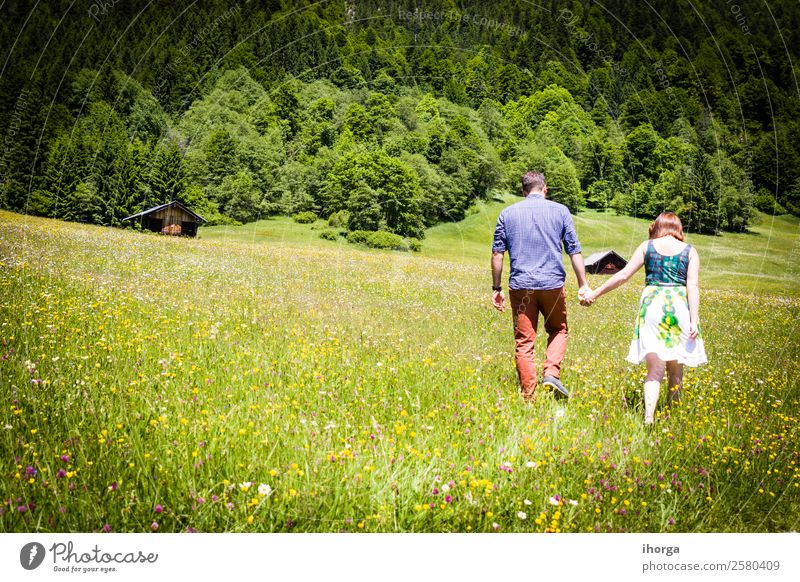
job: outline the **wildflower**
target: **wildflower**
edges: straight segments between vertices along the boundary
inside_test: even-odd
[[[150,528],[152,531],[156,531],[159,529],[159,525],[157,521],[153,521],[150,526]]]
[[[445,502],[448,503],[450,503],[452,501],[452,497],[449,495],[448,494],[445,498]]]
[[[62,462],[66,462],[65,463],[70,461],[70,459],[69,455],[65,454],[62,454],[60,458]]]
[[[525,466],[528,468],[535,468],[537,467],[537,463],[532,461],[529,461],[525,463]]]
[[[521,520],[523,520],[527,519],[527,515],[524,511],[520,511],[517,513],[517,517]]]
[[[245,492],[249,490],[249,488],[254,484],[251,482],[244,482],[239,485],[240,490],[244,491]]]
[[[163,508],[162,505],[158,504],[155,507],[155,512],[160,514],[161,513],[163,512]]]
[[[525,499],[523,503],[528,506],[532,505],[532,502],[530,500],[526,499]]]
[[[106,524],[108,523],[104,524],[103,529],[102,527],[103,532],[108,533],[111,531],[111,527],[110,524]]]
[[[62,478],[66,476],[66,471],[63,469],[59,469],[57,473],[56,474],[56,478]]]
[[[560,505],[560,496],[556,495],[549,498],[548,501],[551,505],[557,506]]]
[[[118,484],[115,480],[109,487],[109,490],[112,491],[116,491],[118,488]]]
[[[492,529],[495,531],[499,531],[500,527],[500,526],[498,523],[494,522],[492,524]]]
[[[264,496],[268,496],[272,493],[272,489],[268,484],[262,483],[261,483],[258,488],[258,491],[259,495]]]

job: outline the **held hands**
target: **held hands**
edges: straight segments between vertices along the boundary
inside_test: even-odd
[[[498,311],[503,312],[505,311],[505,299],[504,295],[502,291],[494,291],[492,298],[492,304]]]
[[[581,305],[587,307],[593,304],[597,297],[596,293],[587,285],[585,285],[579,289],[578,296]]]

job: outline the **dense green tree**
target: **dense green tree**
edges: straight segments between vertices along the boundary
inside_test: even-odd
[[[555,173],[550,182],[574,211],[586,191],[588,205],[648,216],[669,205],[686,212],[692,230],[708,232],[745,229],[753,206],[800,214],[800,108],[796,84],[797,42],[773,43],[775,21],[748,13],[752,35],[743,35],[729,8],[698,0],[690,12],[658,1],[654,6],[610,0],[601,7],[575,2],[535,11],[523,3],[498,0],[491,9],[525,28],[483,26],[469,21],[343,17],[341,4],[322,4],[295,12],[282,2],[231,4],[213,0],[190,12],[177,4],[142,12],[133,4],[119,4],[103,15],[102,25],[87,29],[61,17],[71,8],[67,0],[39,3],[32,10],[13,0],[0,23],[0,39],[14,39],[0,82],[0,207],[111,225],[147,204],[182,195],[219,221],[230,211],[240,218],[305,209],[328,212],[333,199],[344,209],[352,193],[329,188],[328,178],[341,157],[384,156],[410,166],[421,190],[410,215],[424,215],[424,224],[462,217],[471,203],[498,187],[516,191],[519,172],[532,163]],[[774,15],[784,31],[800,20],[800,7],[783,4]],[[398,7],[386,0],[373,0],[355,11],[389,15]],[[440,8],[478,14],[485,6],[470,0],[457,5],[446,1]],[[369,180],[365,184],[383,200],[393,201],[393,190]],[[406,220],[382,203],[383,222]]]
[[[256,190],[254,176],[247,170],[241,170],[235,174],[225,177],[216,192],[217,197],[216,201],[223,209],[225,214],[235,220],[243,223],[255,220],[261,216],[262,206],[262,195]]]
[[[346,155],[334,165],[328,176],[327,205],[323,210],[326,215],[339,210],[351,210],[348,206],[351,193],[364,184],[376,192],[380,192],[382,197],[379,202],[382,213],[382,220],[388,230],[404,236],[422,237],[423,222],[420,213],[420,202],[419,181],[415,172],[410,167],[399,160],[391,158],[381,151],[365,153],[351,153]],[[371,212],[371,205],[363,204],[364,208]],[[356,216],[351,220],[359,220]]]
[[[146,205],[154,206],[172,201],[182,197],[186,185],[183,163],[183,153],[177,142],[173,139],[168,139],[158,146],[153,155],[151,166],[145,182],[145,191]]]
[[[349,230],[358,230],[375,231],[382,228],[384,219],[384,214],[381,205],[386,196],[384,192],[373,190],[369,185],[364,182],[359,182],[351,192],[347,202],[347,210],[349,213],[349,219],[347,225]]]
[[[644,179],[657,180],[662,168],[657,152],[662,139],[648,122],[637,127],[626,136],[625,141],[624,159],[627,172],[632,176],[634,180]]]

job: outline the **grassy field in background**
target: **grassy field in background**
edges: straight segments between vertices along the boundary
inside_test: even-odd
[[[570,339],[563,379],[574,395],[565,405],[543,392],[532,406],[518,398],[510,314],[499,314],[489,306],[488,245],[501,202],[484,205],[462,222],[430,228],[421,253],[380,252],[318,239],[318,230],[281,218],[238,227],[203,228],[199,239],[174,238],[0,213],[0,383],[6,399],[0,413],[0,527],[4,531],[459,531],[616,531],[796,531],[800,517],[800,428],[797,360],[800,356],[797,219],[763,217],[751,234],[689,238],[703,257],[701,318],[710,364],[687,372],[684,402],[668,411],[660,405],[654,431],[642,427],[641,368],[624,362],[641,287],[639,280],[585,308],[577,306],[574,277],[568,278]],[[586,253],[610,247],[627,256],[646,235],[647,221],[583,212],[575,220]]]
[[[719,236],[687,234],[687,241],[697,247],[702,259],[702,282],[704,286],[745,290],[757,293],[800,294],[800,219],[792,216],[773,217],[759,213],[749,233],[742,234],[725,233]],[[466,220],[454,223],[444,223],[428,229],[423,244],[422,256],[463,263],[488,265],[492,237],[498,214],[506,206],[520,199],[508,196],[503,202],[478,203]],[[619,216],[612,212],[582,211],[574,220],[586,256],[596,251],[613,249],[628,259],[639,243],[646,239],[650,220]],[[200,237],[204,239],[296,245],[310,244],[325,248],[346,244],[342,238],[337,242],[322,241],[317,234],[326,224],[319,220],[315,227],[295,223],[289,218],[281,217],[235,227],[207,227],[200,230]]]

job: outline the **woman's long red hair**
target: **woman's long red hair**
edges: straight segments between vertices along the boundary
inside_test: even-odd
[[[682,225],[680,218],[674,213],[670,212],[665,212],[660,214],[650,226],[649,231],[650,240],[670,235],[681,241],[685,240]]]

